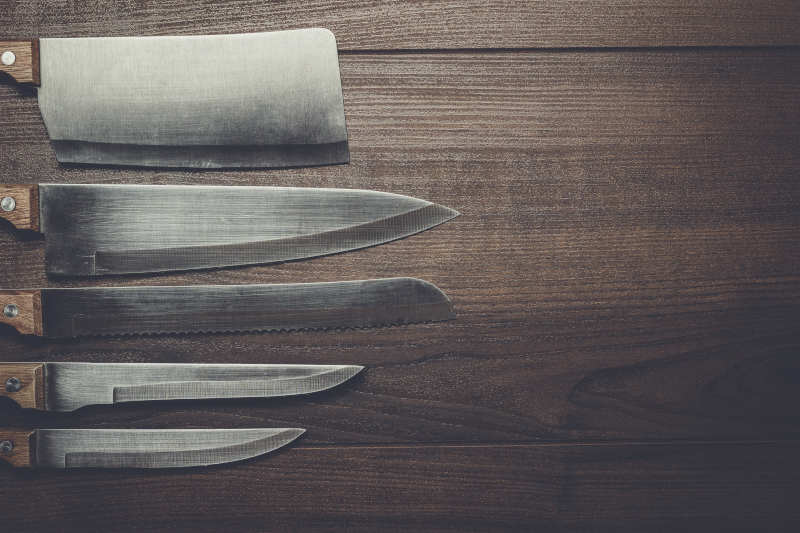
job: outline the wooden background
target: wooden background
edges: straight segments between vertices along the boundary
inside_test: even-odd
[[[69,282],[73,285],[287,282],[414,276],[432,281],[452,297],[460,317],[451,323],[363,331],[133,338],[46,342],[0,331],[0,359],[10,361],[364,363],[369,369],[350,383],[323,395],[274,401],[179,402],[86,408],[68,415],[0,410],[3,426],[160,428],[298,426],[309,429],[298,443],[273,455],[233,465],[180,471],[16,471],[0,467],[0,517],[4,530],[372,531],[725,530],[797,531],[800,526],[800,352],[800,129],[800,10],[793,0],[709,0],[363,1],[1,0],[0,33],[4,38],[245,32],[319,26],[331,28],[338,38],[352,161],[348,166],[292,170],[228,172],[62,167],[54,159],[33,93],[0,83],[0,182],[250,184],[372,188],[424,198],[460,210],[462,217],[421,235],[368,250],[282,265],[185,274]],[[45,278],[43,243],[0,226],[0,288],[68,285]]]

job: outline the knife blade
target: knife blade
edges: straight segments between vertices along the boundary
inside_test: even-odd
[[[90,38],[53,38],[0,42],[0,72],[7,72],[19,82],[38,85],[38,103],[58,160],[63,163],[208,168],[233,167],[288,167],[348,163],[349,155],[336,42],[332,32],[319,28],[286,31],[228,35]]]
[[[362,370],[363,366],[351,365],[171,364],[130,363],[65,363],[59,362],[33,363],[0,363],[0,397],[8,398],[24,408],[54,411],[72,411],[88,405],[147,401],[268,397],[290,396],[314,393],[332,388],[348,380]]]
[[[429,229],[456,217],[459,213],[449,208],[407,196],[366,190],[278,187],[87,185],[42,184],[38,185],[0,185],[0,216],[20,228],[39,231],[45,235],[47,272],[54,275],[91,276],[200,269],[287,261],[337,253],[385,243]]]
[[[33,430],[0,429],[0,458],[15,467],[56,468],[170,468],[214,465],[249,459],[275,450],[289,444],[306,431],[299,428],[261,428],[257,429],[172,430],[152,429],[40,429]]]
[[[383,279],[338,282],[258,285],[212,285],[137,287],[54,288],[14,291],[0,291],[0,323],[9,325],[22,333],[54,338],[106,335],[277,331],[310,329],[361,328],[448,320],[454,317],[450,300],[433,284],[414,278],[387,278]]]

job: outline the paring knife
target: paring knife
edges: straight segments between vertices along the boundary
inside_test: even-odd
[[[308,394],[329,389],[346,381],[362,370],[362,366],[344,365],[172,364],[126,363],[64,363],[58,362],[38,363],[0,363],[0,397],[8,397],[23,408],[54,411],[72,411],[88,405],[162,400],[272,397]]]
[[[120,430],[96,429],[47,429],[25,430],[0,428],[0,459],[16,467],[59,468],[167,468],[202,466],[226,463],[248,459],[281,448],[299,437],[306,430],[296,428],[187,430],[140,429]]]
[[[234,35],[39,39],[24,41],[0,41],[0,72],[8,73],[20,83],[37,85],[39,105],[58,160],[67,163],[207,168],[212,167],[283,167],[347,163],[349,155],[336,42],[332,32],[322,28],[298,30]]]
[[[20,229],[39,231],[46,236],[47,272],[58,275],[87,276],[199,269],[286,261],[342,252],[384,243],[426,230],[458,216],[457,211],[425,201],[400,195],[364,190],[267,187],[97,185],[0,185],[0,215]]]
[[[22,333],[54,338],[94,335],[269,331],[308,329],[359,328],[448,320],[454,316],[450,300],[433,284],[413,278],[388,278],[372,280],[318,283],[255,285],[231,285],[92,288],[48,288],[16,291],[0,290],[0,324],[10,325]]]

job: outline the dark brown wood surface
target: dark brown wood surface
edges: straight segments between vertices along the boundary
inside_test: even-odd
[[[453,299],[459,317],[448,323],[362,331],[87,339],[53,342],[0,331],[0,360],[365,364],[368,370],[337,390],[315,396],[272,401],[180,402],[89,407],[68,415],[8,410],[0,412],[2,426],[163,428],[297,426],[309,429],[300,442],[276,454],[235,465],[176,472],[19,472],[0,468],[0,517],[16,530],[350,530],[511,531],[536,530],[797,530],[800,427],[800,178],[800,15],[792,2],[717,1],[711,2],[306,2],[0,2],[0,35],[7,37],[208,33],[327,26],[337,33],[352,157],[348,166],[270,171],[178,171],[59,166],[48,141],[32,91],[0,83],[0,182],[247,184],[369,188],[421,197],[460,210],[462,217],[423,234],[372,249],[287,264],[193,273],[86,280],[47,280],[42,239],[0,225],[0,287],[325,281],[404,275],[432,280]]]

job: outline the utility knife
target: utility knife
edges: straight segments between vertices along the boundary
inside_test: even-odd
[[[0,363],[0,397],[9,398],[23,408],[53,411],[72,411],[88,405],[147,401],[271,397],[309,394],[329,389],[346,381],[362,370],[363,366],[351,365],[188,364],[114,363],[30,362]]]
[[[182,333],[281,331],[309,329],[362,328],[448,320],[454,317],[451,301],[433,284],[414,278],[387,278],[370,280],[316,283],[249,285],[141,286],[80,288],[51,288],[0,291],[0,324],[6,324],[25,334],[56,338],[83,336]]]
[[[0,216],[21,229],[37,231],[45,235],[47,272],[54,275],[91,276],[200,269],[287,261],[338,253],[380,244],[412,235],[443,223],[457,216],[458,211],[426,201],[396,194],[362,190],[281,187],[90,185],[43,184],[39,185],[0,185]]]
[[[275,32],[226,35],[87,38],[46,38],[23,41],[0,41],[0,71],[11,75],[17,82],[37,86],[40,109],[58,161],[65,163],[203,168],[236,167],[288,167],[348,163],[349,155],[336,41],[330,30],[313,28]]]
[[[272,451],[287,445],[306,431],[298,428],[234,429],[193,429],[185,430],[143,429],[42,429],[28,430],[0,428],[0,459],[16,467],[51,468],[168,468],[205,466],[249,459]]]

